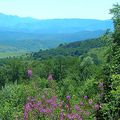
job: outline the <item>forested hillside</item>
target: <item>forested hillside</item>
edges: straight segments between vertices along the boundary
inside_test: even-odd
[[[80,31],[73,33],[51,33],[53,34],[48,33],[44,34],[38,33],[31,33],[17,32],[3,31],[1,32],[0,30],[0,44],[4,46],[6,46],[6,51],[4,52],[8,52],[9,50],[8,46],[12,47],[11,48],[15,48],[20,51],[32,52],[33,50],[33,52],[38,51],[41,47],[41,49],[45,49],[57,47],[60,43],[68,43],[73,41],[82,40],[80,41],[91,38],[96,38],[100,36],[106,32],[103,30],[99,30],[97,31]],[[1,51],[4,49],[0,48]],[[13,49],[12,50],[15,52],[15,50]]]
[[[106,34],[100,38],[91,40],[87,40],[82,42],[76,42],[68,44],[62,44],[58,47],[54,49],[47,50],[43,50],[37,53],[28,54],[27,57],[1,59],[0,64],[1,62],[0,73],[0,85],[1,89],[0,98],[1,99],[0,106],[1,106],[0,111],[0,115],[3,120],[12,120],[16,118],[19,119],[23,118],[26,120],[29,118],[36,119],[60,119],[58,114],[64,114],[60,117],[64,117],[69,120],[74,115],[75,118],[84,119],[89,119],[93,120],[100,108],[99,104],[96,102],[99,100],[99,96],[97,96],[99,87],[97,87],[99,83],[98,77],[102,72],[102,65],[106,64],[108,53],[109,48],[107,44],[112,44],[107,40],[110,39],[111,33]],[[45,110],[44,112],[40,111],[40,114],[37,115],[37,109]],[[29,104],[32,104],[36,106],[35,108],[31,108]],[[79,112],[76,114],[74,113],[80,109],[84,112]],[[65,109],[63,113],[60,113],[61,109]],[[44,114],[48,114],[47,117],[43,116]],[[68,111],[69,110],[73,113],[69,113]],[[44,106],[47,108],[40,108]],[[49,115],[51,112],[53,116]],[[54,112],[58,110],[58,113]],[[67,114],[71,114],[68,117]],[[50,103],[47,101],[51,101]],[[62,104],[60,108],[59,106]],[[26,108],[29,106],[30,108]],[[36,114],[35,116],[32,114]]]
[[[120,5],[116,4],[110,11],[113,16],[114,26],[114,32],[106,31],[106,33],[100,37],[93,39],[89,39],[82,41],[73,42],[65,44],[61,44],[57,47],[52,49],[43,50],[39,50],[39,52],[34,52],[27,54],[23,56],[15,57],[9,57],[4,59],[0,59],[0,119],[3,120],[120,120]],[[8,48],[11,49],[11,47]]]
[[[39,52],[33,52],[31,55],[35,58],[44,59],[52,57],[63,56],[80,56],[85,54],[92,49],[98,49],[102,47],[105,48],[103,47],[107,47],[108,41],[106,40],[104,40],[104,34],[102,37],[94,39],[89,39],[84,41],[80,41],[74,42],[67,44],[61,44],[56,48],[44,50],[40,50]],[[109,35],[110,37],[110,34]]]
[[[35,52],[39,50],[40,48],[43,49],[53,48],[58,46],[59,44],[64,43],[68,43],[76,41],[80,41],[88,39],[97,38],[104,34],[107,29],[111,29],[112,32],[113,28],[113,25],[112,20],[105,20],[85,19],[54,19],[42,20],[26,17],[26,18],[15,16],[10,15],[6,15],[1,13],[0,16],[0,45],[4,46],[5,49],[0,48],[0,52],[4,50],[4,52],[5,54],[9,52],[9,47],[13,48],[12,51],[16,52],[16,48],[21,54],[21,51],[30,52]]]

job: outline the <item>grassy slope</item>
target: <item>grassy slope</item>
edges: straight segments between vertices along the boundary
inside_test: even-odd
[[[22,52],[3,52],[5,53],[0,52],[0,58],[1,58],[14,57],[24,55],[26,53],[24,52],[20,51]]]
[[[6,45],[0,45],[0,58],[4,58],[8,57],[19,56],[24,54],[27,52],[24,50],[20,50],[15,47]]]

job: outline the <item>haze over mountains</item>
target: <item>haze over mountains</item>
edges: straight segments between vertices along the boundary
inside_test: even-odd
[[[113,24],[111,20],[105,20],[85,19],[55,19],[41,20],[28,17],[24,18],[18,17],[19,16],[6,15],[1,13],[0,16],[0,51],[7,51],[9,47],[11,51],[18,50],[33,51],[37,51],[40,49],[52,48],[57,46],[61,43],[67,43],[77,41],[79,41],[92,38],[96,38],[102,35],[106,30],[107,29],[113,29]]]

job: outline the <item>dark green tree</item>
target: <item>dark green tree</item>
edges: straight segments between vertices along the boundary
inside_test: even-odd
[[[112,43],[110,47],[109,53],[107,61],[107,65],[105,66],[103,70],[104,88],[104,99],[102,101],[103,106],[101,112],[102,110],[101,118],[97,118],[99,119],[106,120],[118,120],[120,117],[120,5],[118,4],[117,4],[112,7],[114,8],[110,10],[110,12],[113,16],[114,28],[114,32],[112,36],[111,43]]]

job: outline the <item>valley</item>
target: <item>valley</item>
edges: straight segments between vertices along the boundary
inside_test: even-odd
[[[111,17],[104,12],[107,11],[111,1],[90,1],[90,4],[88,1],[72,0],[68,1],[56,0],[48,1],[50,0],[39,1],[29,0],[21,1],[17,0],[11,1],[6,0],[4,1],[0,1],[0,10],[5,12],[7,14],[0,13],[0,120],[120,120],[120,4],[114,4],[112,9],[110,9],[110,14],[112,19],[104,19]],[[38,16],[37,18],[27,17],[19,17],[29,15],[34,16]],[[62,18],[54,19],[61,15],[62,12]],[[87,16],[85,20],[80,16]],[[94,19],[86,19],[90,16]],[[39,19],[44,17],[49,19]],[[95,18],[100,18],[105,20],[100,20]],[[78,19],[74,16],[79,15]],[[9,12],[13,14],[9,16]]]

